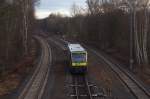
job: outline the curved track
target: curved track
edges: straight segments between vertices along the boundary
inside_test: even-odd
[[[38,64],[37,62],[37,67],[35,71],[34,72],[34,73],[29,81],[23,90],[18,98],[19,99],[41,99],[42,96],[45,88],[45,86],[47,82],[49,71],[49,66],[51,63],[52,58],[51,55],[51,50],[49,45],[46,40],[45,40],[42,38],[38,36],[33,37],[38,41],[41,46],[42,52],[41,50],[41,54]]]

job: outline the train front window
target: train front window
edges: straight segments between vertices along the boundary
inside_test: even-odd
[[[85,62],[86,60],[86,53],[72,53],[72,62]]]

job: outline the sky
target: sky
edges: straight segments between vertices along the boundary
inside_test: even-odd
[[[86,0],[40,0],[40,4],[37,6],[36,6],[35,10],[36,8],[35,16],[36,18],[41,19],[48,17],[50,13],[60,13],[66,16],[70,16],[71,14],[70,15],[71,9],[71,7],[74,3],[79,6],[84,7],[86,6]]]

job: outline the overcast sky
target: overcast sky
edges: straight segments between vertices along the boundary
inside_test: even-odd
[[[72,4],[73,6],[73,3],[77,4],[77,5],[85,7],[86,5],[86,0],[41,0],[40,3],[40,5],[36,7],[36,11],[35,15],[36,17],[42,19],[40,18],[44,18],[46,17],[51,13],[56,13],[58,12],[62,14],[67,15],[69,16],[71,11],[71,9],[70,11]]]

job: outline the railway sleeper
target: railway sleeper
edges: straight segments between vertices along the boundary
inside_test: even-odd
[[[87,85],[75,85],[71,84],[71,85],[68,86],[70,87],[85,87]],[[87,86],[92,87],[98,88],[97,87],[97,86],[93,84],[91,84]]]
[[[109,96],[102,94],[104,93],[96,93],[98,94],[93,94],[90,96],[95,97],[107,97]],[[69,96],[74,97],[78,97],[76,96],[83,97],[89,97],[89,95],[85,94],[78,95],[72,94]]]

